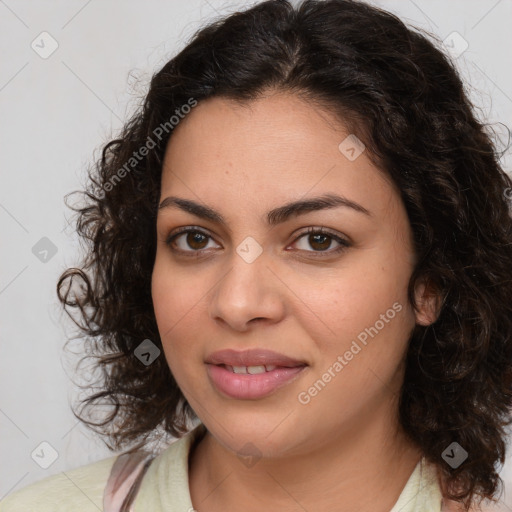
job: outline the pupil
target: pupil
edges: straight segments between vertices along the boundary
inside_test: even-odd
[[[327,235],[315,234],[317,235],[311,235],[311,237],[314,241],[315,239],[317,240],[313,242],[312,247],[314,247],[314,244],[317,243],[318,239],[322,239],[324,240],[323,244],[322,242],[319,242],[321,246],[322,245],[321,249],[325,249],[329,247],[330,243],[325,244],[325,241],[329,239],[329,236]]]
[[[205,239],[205,236],[200,233],[196,232],[194,233],[189,233],[187,238],[187,242],[191,248],[203,248],[201,246],[201,239]],[[196,246],[198,243],[199,247]]]

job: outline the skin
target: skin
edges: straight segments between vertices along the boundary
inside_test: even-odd
[[[163,167],[161,201],[170,195],[193,200],[212,207],[226,219],[227,227],[172,207],[159,210],[157,221],[158,243],[152,281],[153,303],[166,359],[184,395],[208,430],[204,438],[193,448],[189,460],[189,480],[192,503],[201,512],[240,510],[390,511],[422,454],[404,435],[397,422],[398,394],[403,381],[403,361],[409,337],[416,322],[425,325],[434,320],[431,302],[424,300],[421,311],[414,311],[407,301],[407,286],[414,264],[411,227],[397,188],[363,153],[352,162],[337,148],[350,132],[331,114],[286,92],[271,91],[244,105],[219,97],[200,102],[175,129],[167,148]],[[268,348],[309,364],[297,378],[267,397],[256,400],[241,400],[225,397],[210,383],[204,361],[211,352],[224,349]],[[266,222],[267,211],[288,202],[327,193],[338,193],[369,210],[371,217],[344,206],[311,212],[270,228]],[[319,379],[365,328],[369,328],[397,302],[403,307],[307,405],[299,402],[297,397]],[[333,252],[341,245],[332,238],[319,242],[303,232],[310,227],[323,227],[351,243],[340,253]],[[167,246],[166,237],[182,226],[195,226],[211,237],[198,242],[184,234]],[[250,235],[264,251],[249,264],[235,250]],[[236,454],[249,441],[261,456],[250,468]],[[199,258],[185,256],[195,251],[203,251]],[[425,287],[418,287],[417,298],[421,301]]]

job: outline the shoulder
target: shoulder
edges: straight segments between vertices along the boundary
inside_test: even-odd
[[[448,499],[449,498],[443,498],[441,512],[504,512],[506,510],[499,504],[488,503],[486,504],[472,504],[468,511],[464,507],[462,503]]]
[[[10,494],[0,502],[0,512],[56,512],[74,510],[82,512],[96,512],[103,509],[103,495],[106,483],[113,465],[118,455],[108,458],[45,478]]]
[[[488,504],[472,504],[468,511],[464,507],[462,503],[444,498],[443,499],[441,512],[505,512],[505,508],[503,508],[498,504],[486,503]]]

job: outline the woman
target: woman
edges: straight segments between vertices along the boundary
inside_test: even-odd
[[[92,171],[86,206],[79,207],[78,232],[91,243],[83,267],[66,271],[57,285],[63,305],[80,309],[79,323],[102,372],[101,390],[87,398],[78,417],[105,436],[112,450],[130,449],[125,453],[37,483],[11,496],[0,507],[0,511],[94,509],[143,511],[306,510],[438,511],[473,509],[483,498],[497,499],[500,481],[494,466],[505,458],[505,428],[512,420],[512,225],[507,198],[512,184],[500,165],[486,128],[476,118],[455,69],[435,45],[390,14],[361,2],[343,0],[307,1],[295,8],[286,1],[271,0],[203,28],[186,48],[153,77],[143,108],[127,123],[120,137],[105,146],[101,160]],[[157,454],[140,450],[161,434],[181,438]],[[91,417],[105,401],[112,409],[100,420]],[[73,277],[83,280],[81,291],[72,288]]]

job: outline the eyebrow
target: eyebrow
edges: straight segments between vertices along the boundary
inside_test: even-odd
[[[371,212],[359,204],[344,197],[333,194],[326,194],[321,196],[290,202],[267,212],[267,222],[271,227],[285,222],[290,218],[306,214],[310,212],[340,207],[350,208],[358,212],[371,217]],[[191,200],[172,196],[168,196],[160,204],[158,208],[160,210],[168,208],[177,208],[201,218],[221,224],[225,226],[226,222],[224,218],[221,214],[210,207],[203,205]]]

